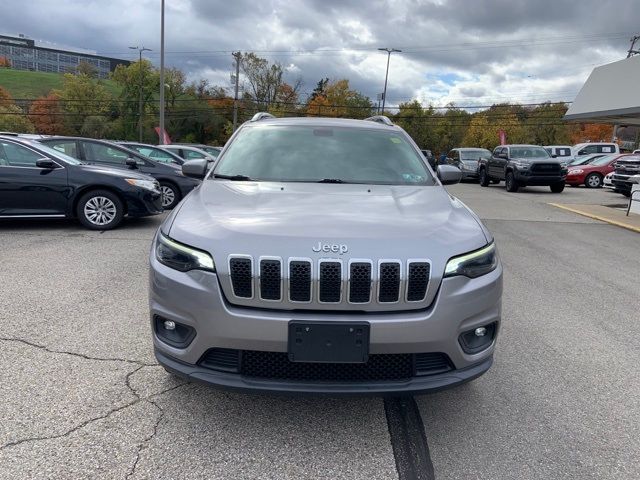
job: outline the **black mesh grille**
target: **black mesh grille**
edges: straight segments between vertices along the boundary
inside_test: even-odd
[[[430,265],[425,262],[414,262],[409,264],[408,271],[407,300],[410,301],[421,301],[425,297],[428,284],[430,271]]]
[[[211,348],[204,354],[199,363],[201,367],[212,369],[237,373],[239,371],[240,363],[240,350],[219,348]]]
[[[312,363],[290,362],[287,353],[252,351],[244,351],[241,372],[245,376],[271,379],[309,381],[342,381],[346,382],[363,381],[378,381],[407,379],[413,377],[413,360],[411,354],[390,354],[370,355],[368,362],[356,364],[348,363]]]
[[[237,297],[250,298],[252,297],[252,277],[251,260],[244,258],[232,258],[230,261],[230,275],[234,293]]]
[[[342,281],[341,276],[341,264],[338,262],[321,262],[319,269],[320,286],[319,289],[319,298],[321,302],[334,303],[340,302],[341,298],[341,285]]]
[[[379,292],[379,302],[397,302],[399,299],[400,275],[400,265],[397,263],[391,263],[387,262],[380,265]]]
[[[349,302],[354,303],[366,303],[370,301],[371,281],[371,264],[363,262],[357,262],[350,265],[349,290]]]
[[[441,353],[397,354],[372,354],[366,363],[322,363],[290,362],[286,352],[245,351],[221,348],[212,348],[207,351],[200,360],[199,365],[205,368],[233,373],[240,373],[245,376],[250,377],[276,380],[356,382],[375,381],[406,380],[416,376],[433,375],[453,370],[453,366],[447,356]]]
[[[453,369],[452,365],[448,357],[442,353],[423,353],[419,354],[415,354],[415,359],[416,375],[431,375],[446,372]]]
[[[291,301],[304,302],[309,302],[311,299],[311,264],[306,261],[291,261],[289,268],[289,293]]]
[[[551,164],[544,163],[540,163],[536,164],[534,163],[531,168],[531,171],[541,175],[548,174],[558,174],[561,168],[560,164],[556,164],[550,163]]]
[[[266,259],[260,261],[260,292],[261,298],[268,300],[281,300],[281,264],[279,260],[274,260]]]

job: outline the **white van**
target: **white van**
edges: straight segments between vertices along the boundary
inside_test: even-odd
[[[550,145],[542,147],[552,156],[554,155],[562,160],[569,160],[572,156],[572,147],[567,145]]]
[[[592,154],[596,153],[611,154],[616,153],[620,153],[618,144],[614,143],[590,142],[592,143],[583,143],[577,144],[572,147],[572,152],[575,157],[582,155]]]

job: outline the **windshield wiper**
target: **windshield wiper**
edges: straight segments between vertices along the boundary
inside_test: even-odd
[[[244,175],[231,175],[217,174],[212,175],[216,178],[226,179],[236,181],[251,181],[252,179],[251,177]]]
[[[325,178],[323,179],[316,182],[318,183],[345,183],[343,180],[335,178]]]

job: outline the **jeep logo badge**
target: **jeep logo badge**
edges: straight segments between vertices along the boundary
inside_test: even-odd
[[[348,246],[345,244],[323,244],[319,242],[314,247],[313,245],[312,250],[317,253],[321,252],[330,253],[330,252],[334,253],[338,253],[341,255],[348,252]]]

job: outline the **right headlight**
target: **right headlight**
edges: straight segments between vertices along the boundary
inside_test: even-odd
[[[524,161],[520,161],[516,160],[512,163],[519,169],[525,170],[528,169],[531,165],[531,163]]]
[[[215,267],[214,262],[210,254],[201,250],[179,243],[164,235],[160,232],[157,237],[155,248],[156,257],[159,262],[171,268],[184,272],[196,269],[205,270],[215,272]]]
[[[451,258],[448,262],[445,269],[444,277],[450,277],[460,275],[471,278],[475,278],[486,274],[494,270],[498,264],[498,258],[495,245],[496,244],[492,243],[480,249],[463,255]]]

